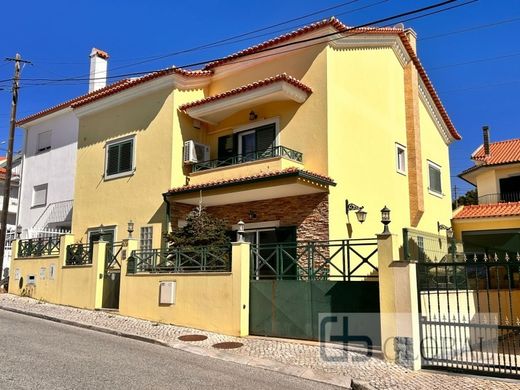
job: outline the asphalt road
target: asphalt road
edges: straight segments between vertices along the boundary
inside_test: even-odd
[[[0,390],[23,389],[196,389],[300,389],[305,390],[338,389],[335,387],[273,372],[192,354],[177,350],[43,320],[0,310]]]

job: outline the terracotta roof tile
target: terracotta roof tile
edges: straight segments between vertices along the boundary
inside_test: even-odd
[[[278,82],[284,81],[308,93],[312,93],[312,89],[294,78],[284,73],[269,78],[245,85],[219,94],[202,99],[197,101],[187,103],[183,105],[179,106],[179,110],[184,111],[190,108],[221,99],[249,91],[258,88]]]
[[[483,161],[485,165],[490,165],[510,163],[520,162],[520,139],[512,139],[498,142],[490,143],[490,154],[485,157],[483,144],[473,155],[472,159],[479,161]]]
[[[232,184],[244,183],[264,179],[288,176],[300,176],[321,181],[329,185],[336,185],[334,181],[329,177],[308,171],[292,167],[281,170],[265,172],[254,175],[214,181],[193,185],[188,185],[171,189],[166,192],[165,195],[169,195],[177,193],[189,192],[197,190],[212,188]]]
[[[513,216],[520,216],[520,202],[510,202],[506,203],[487,204],[475,205],[471,205],[465,206],[452,218],[455,219],[480,218],[500,217]]]
[[[136,78],[132,79],[124,79],[116,82],[87,94],[82,95],[54,106],[18,120],[17,125],[19,126],[36,119],[69,107],[75,108],[92,102],[99,99],[103,98],[154,79],[175,73],[187,77],[204,77],[209,76],[213,73],[210,71],[190,71],[179,68],[171,67]]]
[[[412,61],[416,67],[421,78],[432,98],[437,109],[454,139],[459,140],[462,138],[456,129],[446,111],[432,83],[409,41],[404,30],[400,28],[373,27],[353,28],[346,26],[336,18],[332,18],[315,23],[248,48],[207,64],[203,69],[208,70],[212,70],[216,67],[227,63],[242,57],[260,52],[271,47],[282,44],[292,39],[328,26],[332,27],[339,32],[357,33],[378,34],[387,34],[389,33],[398,34]]]
[[[108,53],[102,50],[95,48],[93,48],[91,52],[91,56],[96,55],[104,59],[108,59],[109,57]]]

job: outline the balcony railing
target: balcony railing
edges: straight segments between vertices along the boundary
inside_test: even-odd
[[[200,162],[192,165],[192,172],[195,172],[222,167],[240,164],[248,162],[261,160],[270,158],[279,157],[290,159],[301,163],[303,160],[303,154],[299,152],[284,146],[277,146],[264,150],[235,155],[226,159],[217,159]]]
[[[201,246],[181,248],[173,248],[168,251],[163,251],[159,249],[132,251],[131,255],[128,260],[128,265],[127,272],[130,274],[143,273],[181,273],[192,272],[196,273],[201,272],[231,272],[231,245],[225,246]]]
[[[502,193],[487,194],[478,197],[478,204],[488,204],[508,202],[520,202],[520,192],[504,192]]]

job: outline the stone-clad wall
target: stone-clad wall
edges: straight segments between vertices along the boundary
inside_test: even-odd
[[[271,221],[280,221],[280,226],[297,226],[297,240],[328,240],[329,236],[328,224],[329,220],[328,197],[327,193],[316,194],[272,199],[210,207],[206,209],[209,213],[228,222],[230,226],[235,224],[242,219],[246,224]],[[194,206],[171,202],[171,220],[173,228],[178,226],[178,220],[184,220]],[[249,211],[253,211],[257,214],[255,219],[249,219]]]

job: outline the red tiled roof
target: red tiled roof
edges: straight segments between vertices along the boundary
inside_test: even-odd
[[[378,34],[386,34],[391,33],[398,34],[412,61],[416,67],[421,78],[432,98],[451,135],[457,140],[461,139],[460,135],[457,131],[447,113],[433,85],[420,61],[410,43],[403,29],[397,28],[366,27],[360,28],[349,28],[333,16],[332,18],[315,23],[248,48],[207,64],[203,69],[206,70],[212,70],[216,67],[227,63],[242,57],[260,52],[274,46],[282,44],[292,39],[328,26],[331,26],[339,32],[359,33]]]
[[[472,159],[478,161],[483,161],[485,165],[490,165],[510,163],[520,162],[520,139],[512,139],[503,141],[490,143],[490,153],[487,157],[484,153],[484,149],[483,145],[473,154]]]
[[[133,79],[124,79],[113,83],[105,87],[77,97],[44,110],[21,119],[16,123],[19,126],[36,119],[69,107],[75,108],[90,103],[94,101],[111,95],[154,79],[175,73],[187,77],[202,77],[211,75],[212,71],[190,71],[179,68],[172,67],[155,72]]]
[[[520,202],[510,202],[506,203],[487,204],[475,205],[471,205],[465,206],[452,218],[456,219],[479,218],[499,217],[514,216],[520,216]]]
[[[268,85],[272,84],[277,82],[284,81],[308,93],[312,93],[312,89],[294,78],[290,76],[285,73],[268,78],[252,83],[212,96],[196,101],[187,103],[183,105],[179,106],[179,110],[184,111],[190,108],[217,100],[235,95]]]
[[[329,185],[336,185],[334,181],[329,177],[293,167],[277,171],[264,172],[254,175],[229,179],[225,179],[193,185],[188,185],[170,189],[163,195],[170,195],[178,193],[190,192],[198,190],[243,183],[252,182],[259,180],[273,178],[277,178],[293,176],[299,176],[319,181]]]

